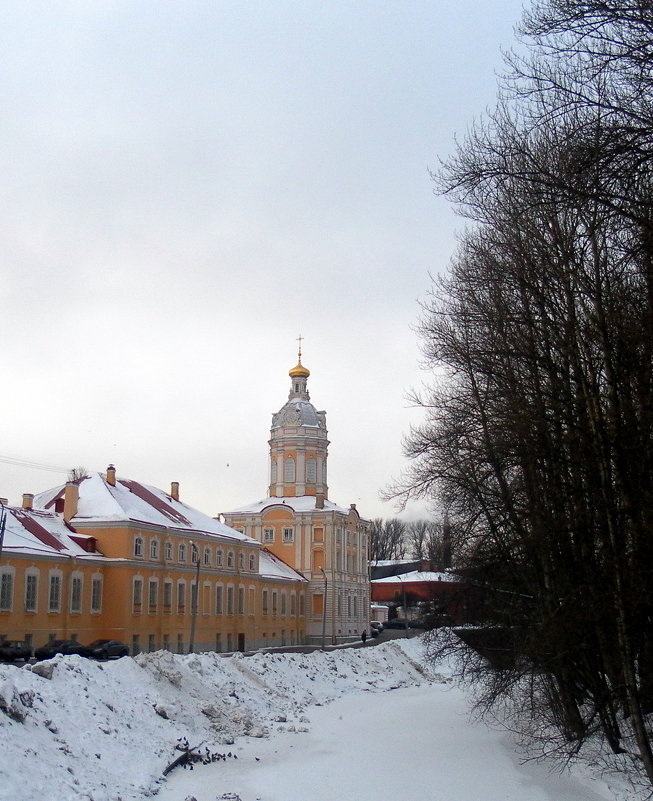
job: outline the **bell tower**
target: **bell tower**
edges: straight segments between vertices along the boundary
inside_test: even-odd
[[[328,497],[327,474],[328,439],[326,425],[326,412],[316,410],[310,400],[307,384],[310,372],[301,362],[301,336],[297,365],[289,371],[291,384],[287,403],[273,416],[269,445],[270,449],[269,476],[269,497],[286,497],[315,496],[323,500]]]

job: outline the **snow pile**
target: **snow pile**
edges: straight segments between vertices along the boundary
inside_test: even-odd
[[[246,658],[238,653],[226,658],[213,653],[182,656],[163,651],[101,664],[75,656],[61,657],[24,668],[0,664],[0,738],[4,745],[0,771],[0,799],[34,801],[49,798],[59,801],[129,801],[153,796],[161,784],[163,771],[179,753],[174,749],[180,738],[221,751],[238,736],[265,737],[273,730],[307,731],[306,707],[325,704],[348,693],[366,691],[377,692],[442,679],[428,674],[418,662],[414,645],[412,657],[394,641],[370,648],[287,654],[264,653]]]

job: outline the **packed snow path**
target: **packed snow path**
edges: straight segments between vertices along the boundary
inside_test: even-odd
[[[238,741],[238,762],[219,763],[191,771],[178,771],[157,797],[162,801],[180,801],[192,797],[199,801],[238,797],[243,801],[406,801],[417,798],[426,801],[614,801],[615,797],[601,781],[595,786],[571,775],[550,774],[543,765],[532,763],[520,764],[508,735],[469,722],[468,701],[460,690],[440,684],[401,689],[381,694],[352,695],[311,711],[311,732],[303,735],[283,733],[264,741]]]

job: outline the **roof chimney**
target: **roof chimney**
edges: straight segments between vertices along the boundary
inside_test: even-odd
[[[317,493],[316,495],[315,508],[318,509],[323,509],[324,507],[325,496],[324,493]]]
[[[356,511],[356,505],[355,503],[351,503],[350,505],[350,509],[354,511]]]
[[[107,468],[106,475],[106,480],[109,485],[114,486],[116,485],[116,473],[114,465],[110,464]]]
[[[172,482],[171,483],[171,490],[170,494],[173,500],[178,501],[179,501],[179,482],[175,481],[174,481]]]
[[[79,490],[78,484],[74,482],[67,482],[65,487],[63,515],[65,522],[69,522],[72,518],[76,516],[78,510]]]
[[[23,497],[22,506],[23,509],[29,510],[33,509],[33,503],[34,495],[30,493],[24,493],[22,497]]]

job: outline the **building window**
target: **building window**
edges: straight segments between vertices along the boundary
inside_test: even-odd
[[[178,559],[179,563],[185,563],[186,561],[186,547],[185,543],[180,543],[178,547]]]
[[[204,550],[204,556],[203,560],[204,566],[209,567],[211,564],[211,550],[208,546]]]
[[[300,593],[299,598],[299,614],[300,616],[304,616],[305,612],[305,598],[304,593]]]
[[[166,542],[165,545],[165,557],[167,561],[172,561],[173,557],[173,544],[170,542]]]
[[[245,557],[244,553],[240,552],[239,552],[238,556],[239,564],[239,569],[243,570],[245,566]]]
[[[156,611],[158,605],[158,579],[149,579],[148,584],[148,600],[149,612]]]
[[[254,572],[256,568],[255,563],[255,556],[252,552],[249,556],[249,570]]]
[[[306,479],[307,483],[316,483],[317,479],[317,474],[316,459],[308,459],[306,463]]]
[[[170,649],[170,635],[168,634],[163,634],[163,642],[162,644],[163,650],[169,651]]]
[[[172,580],[164,580],[163,589],[163,604],[164,610],[169,612],[171,608],[172,604]]]
[[[179,581],[177,588],[177,610],[178,614],[183,614],[185,610],[186,586],[184,581]]]
[[[262,614],[267,616],[268,612],[268,590],[263,590],[262,595]]]
[[[291,617],[296,615],[296,597],[295,593],[291,593],[290,600],[290,613]]]
[[[227,567],[229,568],[233,568],[234,566],[234,553],[230,551],[227,555]]]
[[[234,586],[227,586],[227,615],[234,615]]]
[[[273,616],[277,614],[277,598],[278,596],[276,591],[272,591],[272,614]]]
[[[285,461],[284,466],[284,482],[295,482],[295,462],[292,457],[288,457]]]
[[[133,607],[134,611],[140,612],[141,607],[142,603],[143,587],[143,580],[140,578],[134,578],[133,583]]]
[[[199,556],[199,550],[196,545],[195,547],[191,546],[191,560],[192,564],[197,564],[197,563]]]
[[[275,459],[271,463],[271,478],[270,483],[272,484],[276,484],[277,482],[277,464]]]
[[[134,656],[140,653],[140,635],[134,634],[132,637],[132,655]]]
[[[286,606],[287,606],[286,593],[282,591],[281,596],[281,615],[285,616],[287,611]]]
[[[218,549],[216,552],[216,566],[220,568],[223,564],[223,553],[222,549]]]
[[[284,528],[283,531],[283,542],[288,543],[288,542],[292,542],[294,538],[294,529],[292,528]]]
[[[101,612],[102,606],[103,585],[103,581],[102,577],[95,576],[92,578],[91,589],[91,613],[97,613]]]
[[[184,647],[183,634],[177,634],[177,653],[182,654],[184,653]]]
[[[134,556],[138,558],[143,558],[143,538],[139,536],[134,539]]]
[[[222,585],[216,585],[215,596],[215,615],[223,615],[223,589]]]
[[[159,551],[158,546],[159,545],[158,540],[152,539],[150,542],[150,559],[154,560],[158,559],[158,555]]]
[[[13,570],[5,568],[0,574],[0,611],[4,611],[11,612],[13,605],[13,589],[14,579]]]
[[[25,611],[30,612],[37,612],[38,588],[38,573],[27,573],[25,577]]]
[[[148,652],[152,652],[157,649],[156,648],[155,643],[155,635],[151,634],[148,637]]]
[[[265,528],[264,531],[264,536],[263,538],[264,542],[269,543],[274,542],[274,529],[272,528]]]
[[[49,579],[49,595],[48,608],[49,612],[59,612],[61,605],[61,594],[62,578],[60,574],[56,573],[51,573]]]
[[[73,575],[72,577],[70,591],[70,609],[71,613],[80,613],[82,610],[82,575]]]
[[[238,614],[243,615],[245,614],[245,591],[244,587],[238,587]]]

